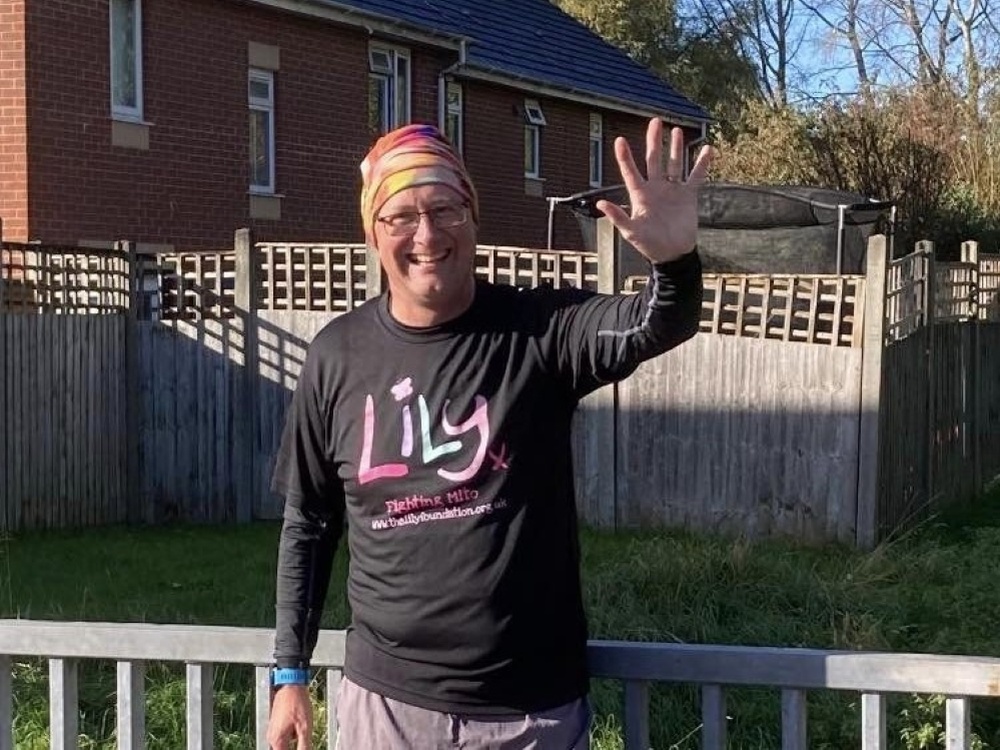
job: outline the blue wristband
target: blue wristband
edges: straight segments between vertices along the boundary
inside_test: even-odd
[[[271,685],[275,687],[283,685],[308,685],[310,680],[310,674],[308,669],[290,668],[276,668],[271,671]]]

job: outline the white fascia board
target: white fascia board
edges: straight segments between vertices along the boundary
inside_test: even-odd
[[[254,4],[309,17],[325,20],[352,27],[364,29],[370,34],[379,33],[434,47],[458,51],[468,38],[458,35],[405,23],[398,18],[359,10],[348,5],[327,0],[248,0]]]
[[[501,71],[487,70],[467,65],[454,69],[453,74],[459,77],[502,85],[541,96],[570,101],[583,104],[597,108],[621,112],[647,118],[658,117],[672,124],[694,128],[703,129],[708,119],[698,119],[664,110],[659,110],[643,106],[624,100],[551,84],[542,83],[535,80]]]

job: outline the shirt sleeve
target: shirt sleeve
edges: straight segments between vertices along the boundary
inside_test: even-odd
[[[695,335],[699,326],[703,296],[702,268],[697,252],[692,252],[674,261],[652,265],[649,280],[642,293],[630,295],[604,295],[569,289],[558,305],[546,335],[559,377],[567,380],[578,399],[602,385],[620,380],[631,374],[644,361],[673,348]]]
[[[331,457],[329,433],[330,399],[324,396],[324,372],[320,359],[312,349],[307,357],[289,408],[272,479],[271,490],[284,499],[284,513],[278,552],[276,579],[276,621],[274,657],[278,667],[307,667],[314,649],[330,579],[333,557],[342,532],[344,520],[344,489]]]

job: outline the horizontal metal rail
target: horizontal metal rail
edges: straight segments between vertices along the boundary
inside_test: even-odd
[[[625,687],[624,721],[626,750],[649,749],[649,691],[654,682],[699,684],[702,695],[702,748],[720,750],[726,746],[725,686],[766,686],[781,690],[782,749],[795,750],[807,748],[806,693],[811,690],[850,690],[862,695],[862,747],[866,750],[886,749],[886,694],[917,693],[946,695],[945,720],[948,748],[971,748],[970,697],[1000,697],[1000,659],[968,656],[711,645],[593,641],[588,645],[591,676],[621,680]],[[49,661],[51,746],[59,750],[76,749],[78,704],[77,664],[82,658],[117,661],[118,747],[123,750],[144,748],[144,665],[148,662],[179,662],[187,664],[187,749],[207,750],[213,746],[212,679],[215,664],[255,665],[256,743],[263,750],[267,748],[265,735],[269,701],[268,670],[273,644],[273,630],[260,628],[0,620],[0,750],[13,749],[11,665],[13,657],[42,657]],[[345,632],[322,631],[313,657],[314,668],[325,673],[328,714],[332,718],[344,658]],[[327,746],[333,749],[338,728],[331,722]]]

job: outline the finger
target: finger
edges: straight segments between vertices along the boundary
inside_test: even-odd
[[[682,129],[678,127],[674,127],[671,131],[671,138],[669,158],[667,165],[667,179],[676,182],[682,180],[684,175],[684,135]]]
[[[620,230],[624,230],[631,222],[630,216],[619,206],[611,202],[604,200],[600,200],[594,206],[600,211],[611,221],[614,226]]]
[[[704,182],[707,177],[708,172],[715,155],[715,151],[710,145],[705,145],[701,149],[696,160],[696,162],[688,178],[688,182],[698,185]]]
[[[619,168],[624,184],[630,193],[641,185],[642,181],[642,177],[634,160],[631,149],[627,141],[622,137],[617,137],[614,143],[615,153]]]
[[[663,124],[659,118],[652,118],[647,128],[646,139],[646,165],[647,177],[650,181],[662,179],[662,152]]]

